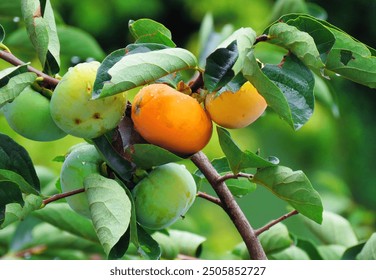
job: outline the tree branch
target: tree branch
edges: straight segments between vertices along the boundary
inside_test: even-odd
[[[222,203],[223,208],[231,219],[244,241],[252,259],[262,260],[267,259],[266,255],[253,229],[242,211],[224,182],[217,183],[220,176],[212,165],[207,157],[204,153],[200,151],[191,157],[192,162],[196,165],[205,176],[217,194]]]
[[[233,173],[226,174],[222,176],[217,179],[217,184],[218,184],[225,181],[229,179],[236,179],[241,177],[250,179],[254,177],[253,176],[252,174],[243,173],[241,172],[237,174],[231,174]]]
[[[72,191],[67,192],[54,195],[42,201],[44,206],[54,201],[70,196],[80,193],[84,192],[85,190],[84,188],[80,188]]]
[[[268,230],[273,226],[290,217],[294,215],[296,215],[300,213],[296,210],[294,210],[284,215],[277,219],[272,221],[260,228],[256,230],[255,229],[255,234],[258,236],[262,233]]]
[[[27,66],[28,70],[28,71],[36,73],[38,76],[43,78],[43,82],[51,88],[55,88],[56,86],[59,82],[59,80],[52,77],[40,71],[29,65]],[[6,51],[0,50],[0,58],[6,61],[15,66],[25,65],[26,63],[22,61],[11,53]]]
[[[223,205],[220,199],[217,198],[207,194],[203,192],[198,191],[197,196],[205,199],[222,207],[223,207]]]

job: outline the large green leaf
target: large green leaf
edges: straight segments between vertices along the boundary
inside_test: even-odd
[[[313,93],[315,82],[314,77],[311,71],[294,55],[288,55],[280,65],[274,65],[268,64],[262,69],[263,73],[279,87],[283,93],[288,103],[291,112],[295,130],[297,130],[303,126],[309,119],[312,116],[314,108],[314,91]]]
[[[108,74],[108,71],[118,62],[125,56],[130,55],[137,53],[144,53],[156,50],[166,49],[167,47],[165,45],[152,43],[143,43],[141,44],[131,44],[124,48],[115,51],[110,54],[104,59],[99,68],[97,72],[96,80],[95,80],[92,94],[94,99],[95,98],[101,97],[101,93],[102,89],[106,82],[110,82],[112,76]]]
[[[0,87],[2,87],[6,85],[12,77],[13,77],[19,74],[24,73],[28,71],[26,63],[25,65],[16,66],[7,68],[1,71],[0,72]],[[2,103],[1,101],[0,105]]]
[[[364,246],[360,252],[357,256],[356,259],[361,260],[376,260],[376,233],[373,233],[371,236],[364,245]]]
[[[60,46],[54,15],[50,1],[48,0],[43,1],[43,6],[39,0],[22,0],[21,8],[30,40],[34,46],[38,54],[38,57],[43,67],[43,71],[49,74],[55,74],[59,72],[60,66]]]
[[[176,162],[184,159],[158,146],[150,144],[135,144],[130,146],[125,149],[125,155],[131,162],[135,163],[138,168],[147,169],[167,163],[172,162]]]
[[[179,48],[169,48],[143,53],[138,53],[125,56],[118,61],[113,67],[109,69],[108,73],[111,77],[110,81],[105,83],[100,96],[103,97],[113,95],[154,81],[171,73],[187,69],[192,69],[197,67],[197,61],[195,56],[187,50]]]
[[[24,203],[22,207],[21,204],[17,203],[10,203],[6,205],[5,213],[5,217],[3,221],[0,221],[0,229],[5,227],[12,223],[24,220],[31,212],[35,213],[35,210],[41,209],[43,200],[40,196],[29,194],[30,195],[26,195],[23,197]]]
[[[19,174],[11,170],[1,169],[0,170],[0,182],[11,182],[17,185],[21,193],[38,195],[38,191],[32,186]]]
[[[356,245],[358,242],[357,238],[349,222],[344,218],[337,214],[326,211],[323,214],[323,221],[321,225],[318,225],[308,220],[306,222],[311,231],[325,244],[333,244],[342,245],[348,247]]]
[[[123,187],[114,180],[106,178],[98,174],[92,174],[85,178],[84,183],[86,194],[89,204],[92,221],[99,240],[106,254],[109,255],[112,249],[120,240],[127,230],[130,222],[131,212],[131,203]]]
[[[171,229],[171,230],[168,231],[170,238],[172,242],[178,245],[179,251],[181,254],[195,257],[199,257],[202,251],[202,248],[203,244],[206,240],[206,238],[200,235],[185,231]]]
[[[232,69],[234,65],[238,58],[237,42],[233,41],[228,47],[224,48],[220,48],[216,49],[213,53],[209,55],[206,61],[206,66],[205,71],[203,76],[204,82],[205,87],[211,92],[217,91],[219,89],[233,79],[235,75]]]
[[[291,246],[281,251],[270,255],[269,258],[271,260],[308,260],[310,259],[308,254],[305,251],[298,247],[294,246]]]
[[[317,246],[318,251],[324,260],[340,260],[342,256],[346,250],[346,247],[342,245],[334,244],[330,244],[328,245],[321,245]]]
[[[18,144],[12,139],[8,136],[0,133],[0,169],[10,170],[22,176],[25,181],[34,188],[34,193],[38,193],[40,190],[40,184],[39,179],[34,168],[32,161],[28,153],[22,146]],[[33,191],[29,190],[26,192],[30,193]]]
[[[50,203],[42,209],[37,211],[33,211],[33,215],[42,220],[58,228],[83,238],[94,242],[98,242],[98,238],[94,229],[93,224],[90,220],[76,213],[71,209],[67,203]]]
[[[273,109],[277,114],[293,128],[295,127],[295,125],[292,117],[292,113],[287,100],[280,88],[267,77],[261,70],[256,60],[254,53],[254,49],[250,49],[245,59],[244,63],[244,67],[242,71],[245,78],[251,82],[262,96],[264,97],[269,107]]]
[[[1,178],[1,174],[0,177],[0,226],[4,221],[6,213],[6,206],[10,203],[18,203],[21,208],[24,203],[21,191],[16,183],[9,181],[3,181]]]
[[[230,166],[233,173],[236,174],[245,169],[250,168],[258,168],[274,166],[274,163],[270,162],[255,154],[249,151],[242,151],[232,139],[229,132],[223,128],[217,127],[217,131],[220,145],[222,150],[226,156]]]
[[[131,20],[128,25],[130,31],[137,43],[156,43],[165,45],[171,47],[175,47],[176,45],[172,40],[172,36],[170,31],[162,24],[150,19],[140,19],[135,21]]]
[[[268,42],[272,43],[285,48],[290,51],[294,54],[308,66],[314,69],[321,69],[324,67],[324,63],[321,61],[320,54],[316,46],[314,39],[306,32],[300,31],[297,27],[289,25],[287,23],[279,22],[270,26],[268,35],[270,39]]]
[[[326,67],[327,69],[355,82],[365,85],[371,88],[376,88],[376,58],[367,47],[367,46],[355,40],[347,34],[332,28],[331,27],[331,32],[335,35],[336,41],[332,49],[329,53],[327,58]]]
[[[0,108],[8,102],[12,101],[15,98],[28,86],[32,83],[34,82],[37,77],[38,76],[34,73],[28,72],[26,73],[22,73],[12,77],[10,79],[6,85],[0,88]]]
[[[294,171],[287,167],[281,166],[272,166],[272,167],[259,168],[253,178],[254,182],[265,187],[270,190],[273,194],[289,203],[293,207],[300,213],[317,223],[321,224],[323,208],[321,199],[317,191],[312,186],[305,174],[301,171]]]

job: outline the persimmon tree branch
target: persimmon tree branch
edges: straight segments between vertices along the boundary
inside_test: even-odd
[[[205,199],[222,207],[223,207],[222,203],[220,199],[212,196],[203,192],[199,191],[197,194],[197,196]]]
[[[50,88],[55,88],[56,86],[59,82],[59,80],[48,75],[40,71],[29,65],[27,66],[28,70],[28,71],[36,73],[38,76],[43,78],[43,80],[44,84],[49,85]],[[26,63],[22,61],[11,53],[7,51],[1,50],[0,51],[0,59],[2,59],[15,66],[25,65]]]
[[[75,190],[67,192],[54,195],[48,198],[43,200],[43,204],[44,206],[54,201],[74,195],[80,193],[84,192],[85,190],[84,188],[80,188]]]
[[[260,228],[254,231],[257,236],[264,232],[268,230],[273,226],[290,217],[296,215],[300,213],[296,210],[294,210],[280,217],[279,218],[272,221]]]
[[[219,179],[221,176],[215,169],[212,165],[207,157],[204,153],[200,151],[191,156],[191,160],[200,170],[204,174],[206,178],[212,186],[221,201],[223,208],[234,224],[242,238],[247,248],[252,259],[259,260],[263,260],[267,259],[265,252],[252,227],[227,187],[224,181],[220,181]]]

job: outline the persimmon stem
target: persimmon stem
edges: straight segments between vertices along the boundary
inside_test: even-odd
[[[27,65],[28,71],[36,73],[38,76],[43,78],[43,83],[47,85],[51,88],[55,88],[56,86],[59,82],[59,80],[48,75],[40,71],[29,65],[28,66]],[[6,61],[15,66],[18,66],[26,64],[26,63],[22,61],[11,53],[7,51],[1,50],[0,51],[0,58]]]
[[[212,165],[210,161],[204,153],[200,151],[191,156],[191,160],[200,170],[205,176],[217,194],[223,206],[223,208],[230,218],[234,224],[242,238],[247,248],[250,255],[251,259],[259,260],[263,260],[267,259],[265,252],[252,227],[237,203],[226,185],[224,181],[218,182],[219,178],[221,177]]]
[[[42,201],[44,206],[54,201],[74,195],[80,193],[84,192],[85,190],[84,188],[80,188],[72,191],[67,192],[54,195]]]
[[[220,199],[212,196],[203,192],[199,191],[197,194],[197,196],[205,199],[222,207],[223,207],[222,203]]]
[[[255,44],[257,44],[257,43],[266,41],[270,39],[268,35],[264,34],[261,35],[257,37],[256,38]]]
[[[279,218],[272,221],[260,228],[256,230],[255,229],[255,234],[258,236],[262,233],[268,230],[273,226],[290,217],[296,215],[300,213],[296,210],[294,210],[280,217]]]

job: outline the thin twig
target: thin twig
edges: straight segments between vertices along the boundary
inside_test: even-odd
[[[56,86],[59,82],[59,80],[52,77],[40,71],[29,65],[28,66],[27,65],[28,71],[36,73],[38,76],[43,78],[43,82],[48,85],[51,87],[49,88],[55,88]],[[0,50],[0,59],[2,59],[6,61],[15,66],[25,65],[26,63],[22,61],[11,53],[6,51]]]
[[[205,176],[217,194],[223,205],[223,208],[234,224],[242,238],[245,244],[252,259],[258,260],[262,260],[267,259],[266,255],[252,227],[237,203],[229,190],[224,182],[217,183],[218,179],[220,176],[212,165],[210,161],[204,153],[200,151],[195,154],[191,157],[192,162],[196,165]]]
[[[253,178],[253,174],[243,173],[242,174],[241,172],[236,174],[230,173],[226,174],[218,178],[217,183],[218,184],[225,181],[229,179],[236,179],[241,177],[250,179]]]
[[[54,195],[44,200],[43,201],[43,205],[47,205],[47,204],[60,199],[70,196],[80,193],[84,192],[85,190],[84,188],[80,188],[72,191],[67,192]]]
[[[222,207],[223,207],[223,205],[220,199],[212,196],[206,193],[199,191],[197,194],[197,196],[205,199]]]
[[[256,38],[255,44],[257,44],[257,43],[266,41],[270,39],[268,35],[264,34],[261,35]]]
[[[256,235],[258,236],[262,233],[268,230],[273,226],[290,217],[296,215],[300,213],[296,210],[294,210],[284,215],[277,219],[272,221],[260,228],[256,230],[255,231]]]

